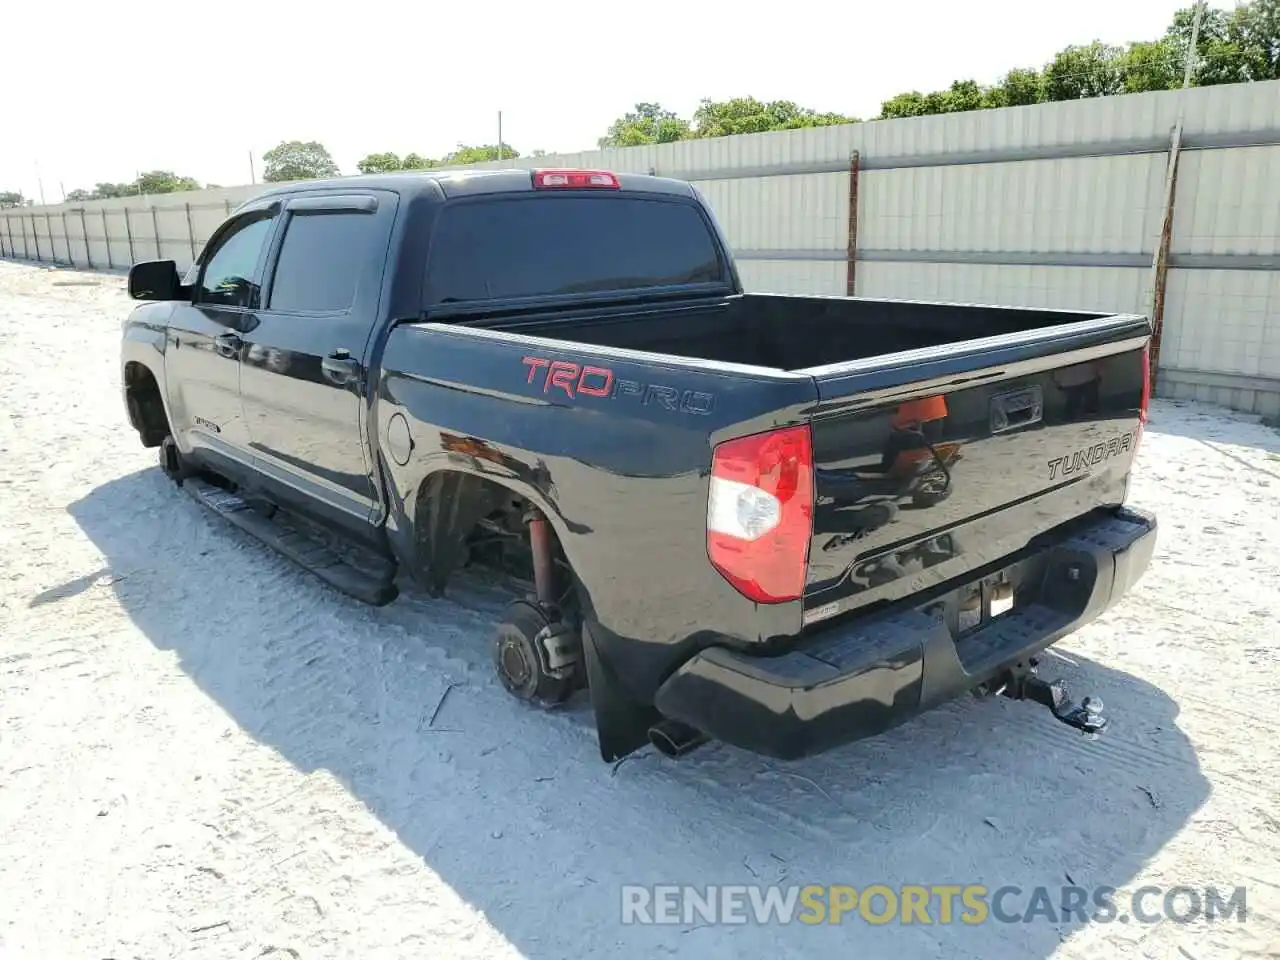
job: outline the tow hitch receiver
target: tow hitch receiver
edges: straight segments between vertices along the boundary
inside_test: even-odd
[[[1097,697],[1085,697],[1078,705],[1071,700],[1066,684],[1060,680],[1047,681],[1036,675],[1036,661],[1032,660],[1029,666],[1020,666],[1005,673],[1002,677],[983,685],[978,691],[981,696],[1001,695],[1018,700],[1029,700],[1049,708],[1056,719],[1094,740],[1107,727],[1108,721],[1103,715],[1103,702]]]

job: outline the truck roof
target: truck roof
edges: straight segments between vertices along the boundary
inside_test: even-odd
[[[442,192],[446,199],[483,194],[533,192],[532,169],[481,169],[471,170],[455,168],[441,170],[404,171],[285,183],[264,191],[260,197],[316,190],[350,189],[354,187],[389,190],[408,197],[426,194],[437,199]],[[616,173],[622,190],[634,193],[651,193],[693,198],[695,194],[692,186],[685,181],[633,173]]]

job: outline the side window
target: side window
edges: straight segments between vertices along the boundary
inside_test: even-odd
[[[259,289],[256,274],[258,263],[273,222],[268,216],[246,221],[223,238],[204,266],[198,292],[198,302],[228,306],[248,307],[253,305]]]
[[[334,211],[292,213],[287,224],[272,282],[268,307],[272,310],[299,312],[344,312],[351,308],[355,300],[359,279],[369,260],[377,220],[371,214],[356,211]]]

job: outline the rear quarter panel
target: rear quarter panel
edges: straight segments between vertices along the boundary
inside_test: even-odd
[[[390,530],[398,551],[410,550],[414,503],[421,484],[436,471],[456,470],[488,477],[537,504],[547,514],[580,581],[589,615],[613,650],[602,651],[640,692],[693,649],[725,636],[746,642],[795,633],[800,626],[800,602],[759,608],[730,587],[708,562],[705,537],[708,474],[713,444],[721,439],[802,421],[817,392],[810,377],[672,360],[633,352],[598,349],[557,341],[426,324],[395,327],[386,345],[374,419],[379,449],[384,450],[395,514],[402,511],[405,528]],[[403,438],[406,426],[413,448],[406,451]],[[612,645],[613,637],[642,642]]]

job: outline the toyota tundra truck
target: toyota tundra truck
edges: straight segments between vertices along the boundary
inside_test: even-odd
[[[535,705],[557,705],[583,689],[593,709],[601,756],[613,761],[648,743],[675,757],[711,739],[788,760],[878,733],[969,691],[1032,700],[1089,735],[1103,729],[1102,706],[1037,673],[1038,654],[1114,605],[1150,565],[1157,522],[1125,501],[1148,410],[1150,322],[1142,316],[862,298],[745,293],[723,233],[696,187],[676,180],[595,170],[542,169],[388,174],[277,186],[232,212],[185,274],[170,260],[135,264],[127,285],[138,305],[124,323],[121,371],[127,417],[164,472],[202,504],[354,599],[382,605],[408,584],[439,596],[463,567],[484,567],[511,585],[511,604],[493,632],[493,667],[508,692]]]

